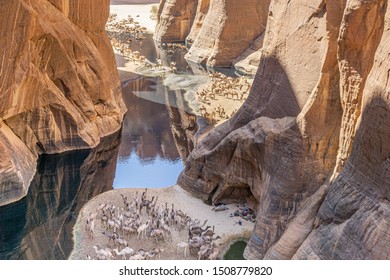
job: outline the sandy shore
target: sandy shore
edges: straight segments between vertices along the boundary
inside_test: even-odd
[[[156,189],[148,189],[147,195],[149,200],[153,196],[158,196],[158,204],[165,205],[167,201],[169,208],[173,202],[176,209],[180,209],[194,219],[207,220],[207,225],[211,226],[215,226],[215,236],[222,237],[216,241],[219,245],[220,251],[220,258],[228,245],[233,240],[241,238],[249,238],[254,226],[252,222],[243,221],[242,226],[238,225],[239,217],[230,217],[229,215],[237,209],[237,205],[228,205],[229,210],[218,212],[212,211],[212,207],[193,197],[179,186],[176,185],[171,187]],[[96,220],[94,239],[87,238],[85,227],[85,219],[91,212],[95,212],[99,204],[104,202],[110,201],[118,207],[123,207],[123,203],[120,194],[126,195],[130,200],[138,190],[139,194],[145,189],[118,189],[101,194],[90,201],[82,208],[74,228],[74,235],[75,247],[69,259],[86,259],[86,255],[94,256],[96,255],[92,246],[97,244],[104,247],[109,245],[108,238],[101,233],[105,229],[101,227],[100,219]],[[176,247],[178,242],[188,242],[188,229],[179,231],[172,225],[172,241],[169,240],[156,242],[153,238],[139,239],[135,235],[125,237],[130,247],[136,250],[142,249],[147,250],[157,247],[161,247],[165,250],[161,255],[161,259],[197,259],[197,255],[191,255],[184,258],[183,252],[176,254]],[[143,212],[143,223],[148,217]],[[248,202],[247,206],[253,205],[253,202]]]

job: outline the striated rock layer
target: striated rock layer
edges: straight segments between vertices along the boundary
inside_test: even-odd
[[[41,155],[38,161],[37,171],[25,197],[17,202],[0,207],[0,227],[2,231],[2,237],[0,241],[0,259],[67,259],[74,247],[73,241],[77,240],[77,236],[73,236],[73,227],[80,211],[85,204],[99,194],[111,190],[114,178],[119,148],[121,130],[111,135],[103,138],[97,147],[90,150],[74,151],[52,155]]]
[[[238,1],[240,0],[211,0],[207,14],[204,18],[202,25],[197,35],[194,39],[186,58],[191,61],[198,63],[206,62],[209,66],[227,67],[231,66],[232,62],[251,46],[255,39],[264,32],[267,18],[268,6],[270,1],[260,0]]]
[[[155,36],[158,41],[165,42],[185,42],[192,46],[186,56],[187,60],[197,63],[203,63],[213,67],[230,67],[234,61],[244,60],[244,65],[248,64],[248,67],[240,67],[251,73],[254,71],[251,67],[257,68],[250,57],[248,62],[245,59],[254,52],[259,50],[262,46],[262,38],[267,21],[268,9],[270,0],[249,0],[245,1],[235,0],[199,0],[195,1],[173,0],[161,0]]]
[[[198,0],[186,1],[188,0],[161,0],[158,11],[157,16],[158,21],[155,32],[154,37],[158,42],[184,42],[191,29],[193,22],[195,17],[197,4]]]
[[[36,158],[42,153],[57,153],[69,150],[95,147],[100,141],[101,137],[111,134],[120,128],[125,108],[121,99],[121,92],[115,64],[115,60],[109,40],[104,31],[109,12],[109,0],[34,0],[28,1],[18,0],[16,1],[4,1],[0,4],[1,26],[0,46],[2,57],[2,64],[0,80],[0,146],[1,154],[0,177],[0,205],[16,200],[25,194],[35,171]],[[15,149],[22,153],[14,154]]]
[[[346,0],[338,1],[312,0],[287,2],[274,0],[270,3],[268,19],[258,71],[249,97],[234,118],[214,130],[197,145],[186,161],[185,168],[179,179],[179,184],[197,196],[215,201],[242,199],[246,195],[252,195],[258,200],[257,221],[245,252],[247,259],[390,259],[390,163],[390,86],[389,82],[390,64],[390,8],[387,0]]]

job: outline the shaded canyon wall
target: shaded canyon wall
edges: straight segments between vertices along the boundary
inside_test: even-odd
[[[246,195],[253,195],[258,201],[257,219],[254,230],[245,252],[248,259],[390,259],[390,178],[389,174],[390,142],[390,8],[386,0],[365,1],[358,0],[328,1],[324,0],[284,1],[272,0],[269,8],[269,15],[257,74],[249,97],[234,117],[214,130],[197,145],[187,160],[178,182],[183,187],[204,200],[211,199],[215,202],[240,200]]]
[[[51,154],[77,149],[84,149],[94,147],[99,143],[101,137],[111,134],[120,128],[125,108],[122,101],[120,85],[116,69],[115,60],[109,40],[105,32],[105,24],[109,14],[109,0],[42,0],[18,1],[2,1],[0,5],[1,25],[0,47],[2,56],[0,83],[0,149],[1,153],[0,174],[0,205],[17,200],[27,193],[27,189],[35,173],[37,155],[44,153]]]
[[[90,150],[74,151],[52,155],[41,155],[38,161],[37,171],[31,184],[27,195],[17,202],[0,207],[0,253],[0,259],[67,259],[74,247],[74,242],[73,227],[83,206],[94,197],[104,192],[112,190],[121,136],[121,130],[111,135],[103,138],[97,147]]]

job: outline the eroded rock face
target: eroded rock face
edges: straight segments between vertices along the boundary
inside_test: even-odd
[[[194,28],[194,33],[198,33],[195,38],[190,38],[193,42],[186,58],[191,61],[198,63],[206,62],[209,66],[227,67],[231,66],[233,61],[241,55],[244,51],[248,49],[257,37],[261,36],[265,29],[267,19],[269,0],[251,0],[247,1],[231,0],[211,0],[207,14],[202,21],[202,8],[198,9],[200,14],[198,19]],[[197,29],[200,24],[202,24],[198,32]]]
[[[196,11],[195,17],[190,32],[187,37],[186,40],[186,44],[188,45],[192,45],[199,33],[203,25],[204,20],[209,10],[211,0],[198,0],[198,5]]]
[[[245,193],[253,195],[259,201],[256,225],[245,254],[249,259],[388,259],[390,255],[390,206],[389,202],[390,184],[389,174],[390,140],[389,54],[390,50],[390,7],[385,0],[365,1],[360,0],[326,1],[285,2],[273,0],[271,4],[258,71],[249,98],[233,119],[217,128],[196,146],[187,161],[179,182],[184,188],[204,199],[211,198],[215,201],[241,199]]]
[[[184,42],[190,31],[195,17],[197,4],[197,0],[188,1],[186,0],[161,0],[157,16],[158,21],[155,32],[154,37],[158,42]]]
[[[14,203],[1,207],[0,227],[2,231],[0,246],[0,259],[67,259],[73,249],[74,238],[73,233],[73,227],[79,213],[84,204],[99,194],[111,190],[115,173],[121,136],[119,131],[102,139],[98,146],[90,150],[74,151],[61,154],[49,155],[42,155],[38,162],[37,171],[25,197]]]
[[[35,171],[32,164],[40,153],[57,153],[69,150],[95,147],[102,137],[119,130],[125,109],[121,97],[121,91],[112,50],[109,40],[105,33],[104,28],[109,12],[109,0],[79,0],[73,1],[65,0],[4,1],[0,4],[1,24],[0,46],[3,59],[0,89],[0,117],[2,121],[0,148],[9,152],[2,153],[0,192],[0,204],[9,203],[12,197],[16,200],[24,195]],[[12,155],[12,150],[22,150],[24,156]],[[6,141],[6,139],[19,138],[22,142]],[[9,181],[14,187],[10,190]]]
[[[254,52],[259,50],[262,45],[260,42],[266,27],[268,11],[270,0],[250,0],[246,1],[232,0],[201,0],[195,1],[173,0],[161,0],[158,16],[159,19],[156,30],[155,37],[158,41],[165,42],[186,42],[191,47],[185,59],[197,63],[204,63],[209,66],[222,67],[230,67],[234,61],[236,62],[243,60],[242,64],[249,63],[249,69],[251,61],[247,62],[245,58]],[[251,68],[250,72],[255,71]]]

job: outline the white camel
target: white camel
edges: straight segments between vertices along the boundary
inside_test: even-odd
[[[137,232],[138,232],[138,236],[136,237],[141,238],[142,238],[142,234],[145,238],[147,238],[146,233],[146,231],[149,226],[150,220],[147,220],[146,224],[142,224],[142,225],[138,227]]]
[[[98,259],[113,259],[113,256],[110,249],[109,248],[103,249],[99,249],[101,248],[97,245],[94,245],[93,247],[97,256]]]
[[[129,247],[126,247],[120,251],[119,252],[117,248],[116,247],[113,251],[117,254],[115,255],[122,256],[122,260],[123,259],[125,260],[127,255],[130,256],[134,254],[134,250],[133,249]]]

